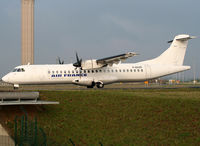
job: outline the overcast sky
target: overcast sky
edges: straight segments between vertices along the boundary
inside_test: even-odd
[[[59,56],[67,63],[75,62],[75,52],[76,50],[83,59],[101,58],[131,51],[134,51],[140,54],[140,55],[128,60],[127,62],[136,62],[156,57],[169,47],[166,41],[173,39],[176,34],[188,34],[198,36],[200,36],[200,0],[194,0],[122,0],[39,0],[35,0],[35,64],[47,64],[56,63],[56,57]],[[11,70],[16,66],[20,65],[21,61],[20,57],[21,53],[21,0],[0,0],[0,65],[1,69],[0,73],[0,77]],[[185,65],[196,66],[196,73],[199,78],[200,75],[200,57],[199,59],[200,49],[199,45],[200,39],[190,40],[184,63]],[[193,78],[193,70],[185,72],[185,78]]]

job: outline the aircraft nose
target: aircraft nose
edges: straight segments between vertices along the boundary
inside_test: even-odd
[[[9,81],[9,79],[7,75],[5,75],[2,79],[2,81],[7,82]]]

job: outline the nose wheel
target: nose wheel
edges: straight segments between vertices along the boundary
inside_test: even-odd
[[[15,89],[19,89],[19,84],[14,84],[13,87]]]

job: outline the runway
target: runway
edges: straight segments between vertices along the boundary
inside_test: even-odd
[[[93,89],[82,86],[79,86],[71,84],[66,84],[48,85],[21,85],[19,89],[16,90],[23,91],[38,91],[43,90],[52,91],[56,91],[75,90],[127,90],[152,89],[168,89],[187,88],[200,88],[200,84],[175,84],[171,85],[167,84],[150,84],[146,85],[143,83],[117,83],[113,84],[105,85],[104,88],[100,89],[95,87]],[[4,83],[1,83],[0,86],[0,91],[12,91],[14,90],[12,85]]]

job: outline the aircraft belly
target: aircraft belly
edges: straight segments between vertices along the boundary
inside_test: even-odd
[[[105,84],[107,84],[117,82],[127,82],[142,81],[146,80],[145,75],[146,74],[142,72],[138,73],[132,72],[128,72],[130,73],[113,73],[115,74],[110,73],[105,75],[97,76],[94,78],[94,81],[101,81]]]
[[[109,74],[101,74],[93,77],[94,81],[96,82],[101,81],[105,84],[109,84],[112,83],[117,82],[118,78],[114,75],[111,73]]]

